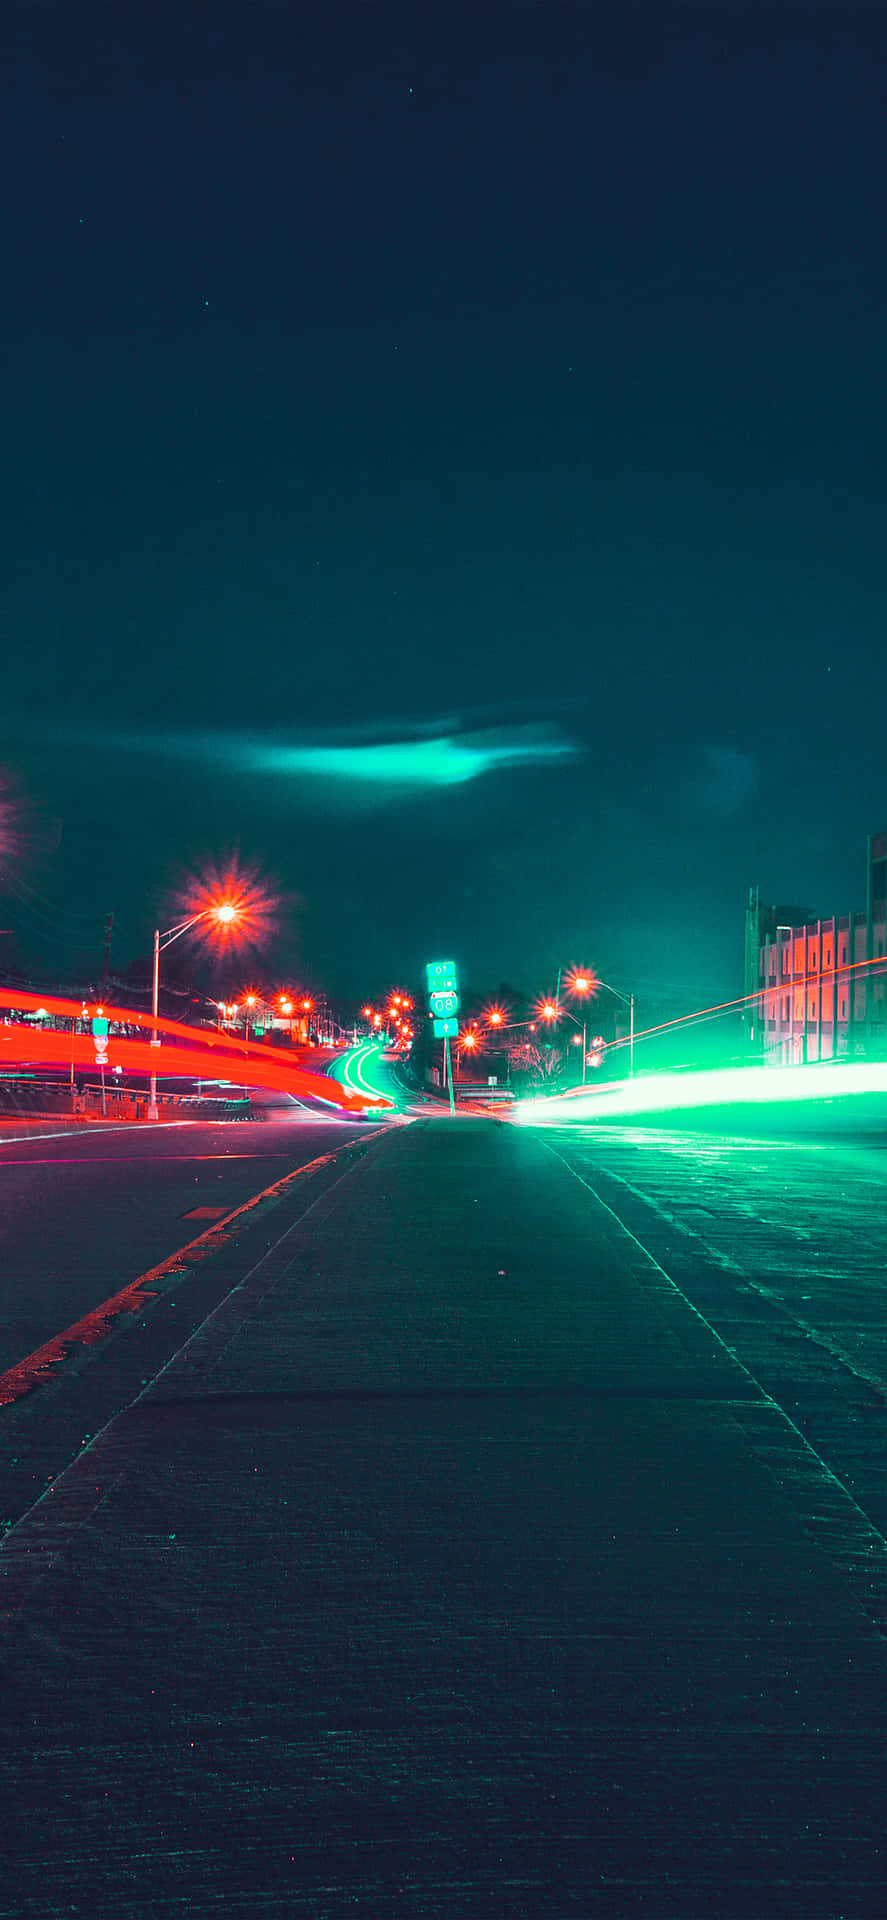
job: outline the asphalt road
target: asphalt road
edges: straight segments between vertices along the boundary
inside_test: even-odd
[[[16,1141],[0,1134],[0,1373],[203,1230],[208,1221],[188,1218],[196,1209],[212,1206],[229,1211],[282,1176],[359,1133],[361,1127],[314,1117],[213,1125],[178,1124],[106,1129],[97,1124],[77,1133],[51,1135]]]
[[[0,1123],[0,1388],[19,1363],[216,1224],[223,1217],[291,1173],[373,1133],[369,1125],[323,1116],[295,1107],[284,1116],[253,1122],[116,1127],[91,1124],[85,1130],[57,1132],[48,1121],[43,1134],[17,1138]],[[327,1164],[304,1178],[279,1206],[249,1213],[228,1245],[205,1260],[189,1259],[151,1288],[139,1311],[128,1310],[74,1342],[46,1379],[0,1410],[0,1525],[16,1518],[77,1451],[86,1433],[93,1433],[131,1398],[314,1195],[318,1181],[336,1177],[337,1167]]]
[[[576,1125],[547,1129],[539,1136],[606,1202],[800,1430],[879,1530],[887,1535],[887,1212],[884,1207],[887,1141],[740,1137],[708,1131]]]

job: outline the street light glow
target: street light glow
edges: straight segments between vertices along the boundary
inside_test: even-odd
[[[246,944],[254,947],[262,945],[274,930],[276,923],[276,910],[280,904],[257,869],[242,865],[233,857],[221,864],[209,864],[202,873],[189,876],[177,894],[176,903],[194,930],[195,938],[215,947]]]

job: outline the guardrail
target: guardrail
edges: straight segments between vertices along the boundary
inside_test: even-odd
[[[100,1083],[85,1083],[72,1090],[69,1082],[4,1080],[0,1077],[0,1112],[25,1118],[69,1116],[87,1121],[96,1118],[138,1121],[147,1119],[148,1091],[105,1085],[104,1094]],[[216,1120],[233,1120],[253,1117],[249,1096],[227,1097],[158,1091],[157,1104],[164,1112],[190,1114]]]

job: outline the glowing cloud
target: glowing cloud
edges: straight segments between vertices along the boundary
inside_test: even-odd
[[[216,764],[237,773],[299,779],[351,804],[364,805],[412,793],[461,786],[487,774],[522,767],[557,764],[575,756],[578,750],[554,722],[473,726],[450,717],[435,723],[393,721],[385,737],[378,725],[359,734],[307,735],[288,743],[224,734],[125,735],[113,733],[78,738],[78,744],[130,753],[136,751]]]

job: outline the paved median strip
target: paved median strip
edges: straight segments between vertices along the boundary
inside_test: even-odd
[[[361,1137],[359,1141],[349,1141],[282,1177],[229,1212],[215,1224],[132,1281],[0,1375],[0,1407],[11,1405],[49,1380],[60,1365],[78,1348],[95,1346],[111,1332],[119,1315],[135,1313],[149,1304],[170,1280],[225,1248],[263,1212],[282,1203],[299,1183],[350,1152],[361,1151],[387,1129],[384,1125]]]

